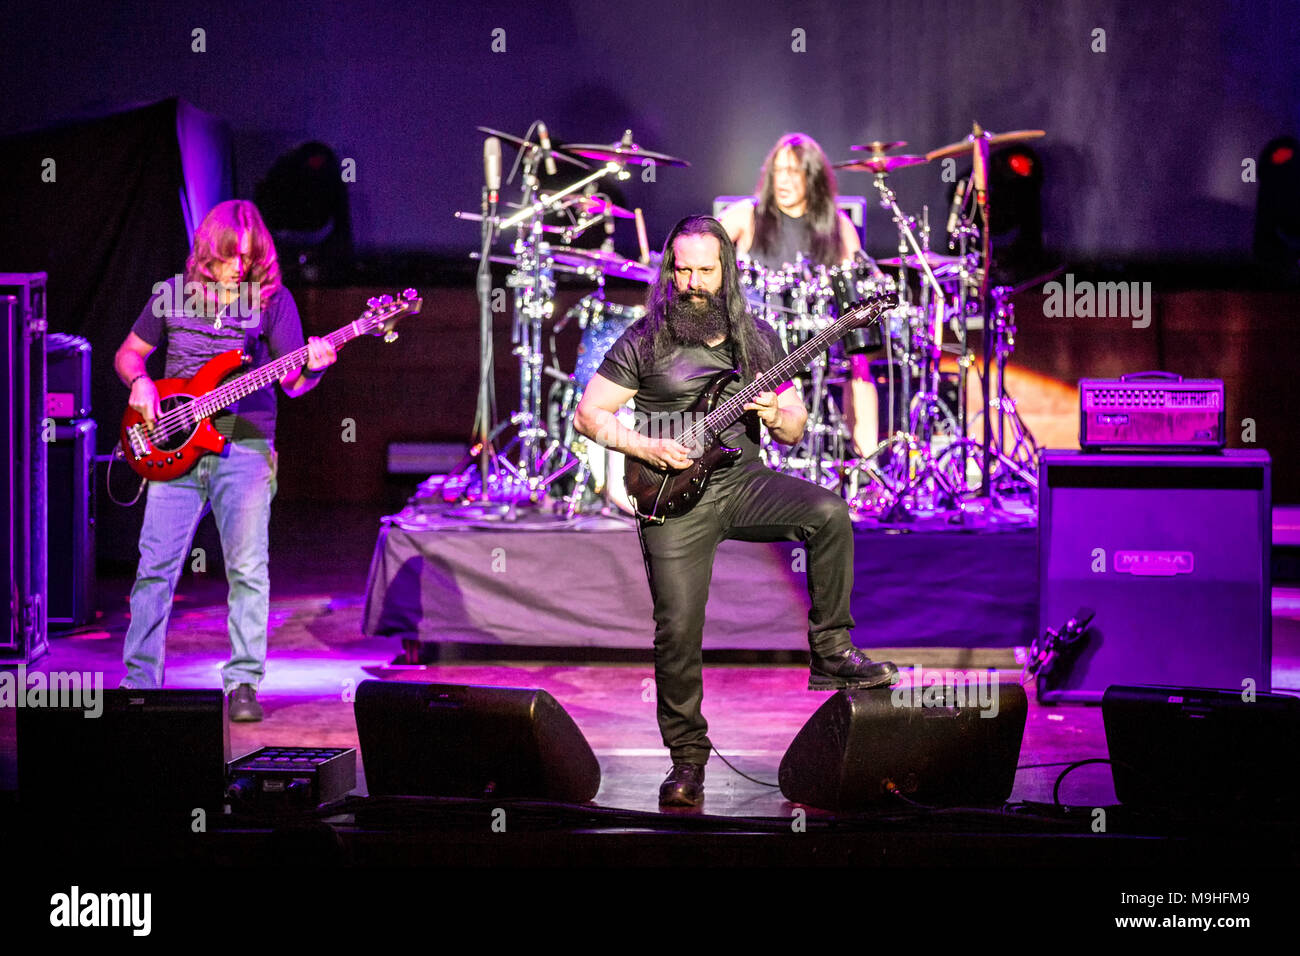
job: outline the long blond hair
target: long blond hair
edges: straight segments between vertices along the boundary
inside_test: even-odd
[[[260,306],[265,306],[282,287],[280,270],[273,240],[256,206],[248,200],[230,200],[219,204],[209,211],[196,231],[192,250],[186,262],[185,282],[202,282],[207,289],[216,279],[213,268],[218,261],[232,257],[239,251],[244,234],[250,237],[250,262],[246,270],[246,281],[258,283]]]

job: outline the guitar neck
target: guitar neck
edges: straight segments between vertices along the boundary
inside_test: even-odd
[[[716,408],[690,430],[687,437],[697,439],[706,434],[716,434],[739,418],[744,412],[744,406],[760,393],[773,390],[777,386],[789,380],[793,375],[806,369],[814,358],[842,336],[851,328],[861,326],[863,313],[874,310],[878,316],[881,307],[865,306],[860,309],[854,309],[801,345],[779,362],[758,376],[754,380]]]
[[[309,355],[308,346],[304,345],[274,361],[228,381],[191,403],[197,417],[206,417],[228,407],[243,398],[274,383],[286,374],[307,364]],[[359,326],[359,321],[353,321],[324,337],[336,350],[363,333]]]

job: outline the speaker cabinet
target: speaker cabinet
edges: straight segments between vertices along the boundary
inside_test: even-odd
[[[94,619],[95,555],[95,522],[96,512],[94,459],[96,423],[89,419],[54,426],[54,441],[47,445],[49,490],[48,583],[48,621],[51,627],[71,628],[86,625]]]
[[[1258,694],[1245,700],[1241,691],[1230,692],[1204,688],[1114,685],[1106,690],[1101,705],[1115,791],[1120,802],[1136,809],[1175,810],[1200,816],[1225,811],[1263,815],[1289,810],[1290,820],[1300,804],[1300,767],[1294,757],[1300,745],[1300,699],[1284,695]]]
[[[958,684],[837,692],[809,718],[784,755],[779,770],[779,785],[788,800],[831,811],[855,811],[903,803],[892,792],[894,788],[907,799],[927,805],[995,805],[1005,802],[1011,794],[1027,716],[1027,698],[1019,683],[986,683],[984,703],[975,688]]]
[[[368,680],[357,686],[355,714],[367,788],[370,795],[539,798],[584,803],[594,798],[600,784],[600,767],[581,731],[556,700],[546,690]]]
[[[19,801],[26,810],[112,814],[173,819],[190,814],[194,809],[219,810],[223,805],[230,748],[226,698],[220,690],[157,689],[153,690],[102,689],[87,696],[92,674],[63,675],[64,679],[81,678],[62,695],[48,688],[43,706],[32,706],[30,687],[38,676],[20,667],[16,675],[25,678],[25,706],[18,707],[16,728]],[[80,700],[71,692],[80,690]]]
[[[43,439],[46,384],[45,336],[46,328],[46,273],[0,273],[0,319],[5,325],[3,348],[8,391],[4,424],[6,435],[6,464],[3,481],[7,493],[5,567],[9,597],[5,603],[8,625],[0,639],[0,661],[32,662],[47,652],[47,562],[46,443]]]
[[[1270,459],[1264,451],[1229,450],[1222,453],[1174,455],[1090,454],[1068,451],[1044,451],[1040,461],[1039,567],[1040,571],[1040,631],[1061,625],[1083,606],[1095,610],[1093,623],[1072,663],[1058,667],[1038,689],[1040,700],[1098,702],[1111,684],[1164,684],[1268,692],[1271,688],[1270,546],[1271,542]]]
[[[46,348],[47,370],[46,415],[56,419],[77,419],[91,417],[91,403],[92,346],[84,337],[61,333],[53,333],[47,336]]]

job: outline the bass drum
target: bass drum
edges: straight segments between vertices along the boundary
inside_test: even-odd
[[[588,490],[629,515],[634,514],[633,507],[624,487],[624,475],[625,457],[622,453],[610,450],[576,432],[573,420],[582,392],[572,380],[556,381],[549,392],[547,406],[547,428],[549,434],[557,436],[570,447],[585,466],[588,477],[586,483]],[[572,473],[562,477],[556,482],[555,490],[566,497],[574,492],[574,478]],[[633,404],[629,403],[616,413],[618,420],[628,427],[632,427],[635,419]]]
[[[594,294],[585,297],[568,312],[569,317],[577,314],[583,329],[572,378],[579,390],[585,389],[598,370],[607,352],[627,328],[646,314],[645,306],[629,306],[607,301]]]

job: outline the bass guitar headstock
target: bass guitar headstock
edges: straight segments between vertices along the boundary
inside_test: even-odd
[[[368,309],[355,321],[362,326],[362,332],[383,336],[385,342],[395,341],[398,336],[394,329],[396,325],[404,316],[417,314],[422,306],[422,300],[415,289],[408,288],[398,297],[387,295],[370,298],[367,303]]]

